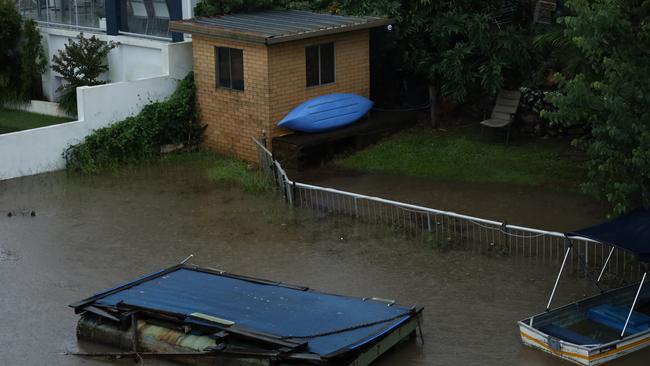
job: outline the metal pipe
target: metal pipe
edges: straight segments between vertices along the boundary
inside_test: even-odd
[[[615,247],[611,247],[610,251],[606,260],[597,279],[596,284],[597,286],[600,282],[602,277],[614,251]]]
[[[645,271],[642,279],[640,283],[631,308],[629,312],[625,323],[622,331],[620,337],[623,338],[629,321],[639,296],[645,280],[647,275],[647,271],[646,273]]]
[[[560,269],[557,277],[551,294],[549,300],[547,304],[546,311],[550,310],[551,303],[555,293],[558,284],[562,273],[566,263],[568,257],[572,247],[570,244],[566,252]]]

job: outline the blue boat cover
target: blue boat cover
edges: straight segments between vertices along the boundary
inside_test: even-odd
[[[618,332],[622,331],[630,309],[616,306],[612,306],[608,304],[602,304],[589,309],[587,313],[588,318],[596,322],[617,330]],[[641,313],[633,311],[628,323],[626,330],[626,335],[639,333],[648,330],[650,327],[650,317]]]
[[[158,273],[140,283],[111,290],[92,299],[92,304],[103,307],[116,307],[131,306],[151,310],[188,316],[194,312],[233,321],[237,327],[251,331],[308,342],[307,351],[323,356],[353,349],[380,337],[410,319],[413,309],[397,305],[389,306],[385,303],[344,296],[320,293],[314,291],[249,280],[186,267],[182,267],[169,272]]]
[[[607,222],[591,227],[565,234],[568,237],[585,237],[596,241],[628,250],[636,254],[642,262],[650,262],[650,210],[640,209]]]

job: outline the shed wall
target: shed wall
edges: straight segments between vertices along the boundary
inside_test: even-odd
[[[353,93],[369,98],[369,30],[358,31],[341,33],[329,36],[308,39],[269,46],[270,123],[268,130],[272,132],[272,137],[289,133],[290,131],[274,127],[282,118],[300,103],[317,96],[332,93]],[[335,82],[325,85],[306,87],[305,47],[334,41],[335,53]]]
[[[250,137],[269,139],[290,132],[276,127],[277,122],[297,105],[311,98],[328,93],[352,93],[369,97],[369,30],[362,30],[284,43],[271,46],[193,35],[193,59],[198,100],[202,122],[208,125],[206,132],[205,145],[218,152],[251,161],[257,161],[257,155]],[[336,78],[334,83],[320,86],[306,87],[305,47],[310,45],[333,42],[335,46]],[[217,46],[242,49],[244,62],[244,91],[238,91],[216,87],[215,50]]]
[[[202,122],[208,125],[205,138],[205,145],[210,148],[222,154],[231,155],[250,161],[257,161],[256,154],[251,138],[261,138],[268,127],[269,113],[268,54],[266,45],[209,38],[193,35],[193,59],[197,92],[197,98],[200,110]],[[229,47],[243,50],[244,82],[244,91],[216,87],[216,70],[215,47]]]

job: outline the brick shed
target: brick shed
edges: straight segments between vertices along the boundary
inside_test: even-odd
[[[276,127],[277,122],[299,104],[315,96],[336,92],[369,96],[369,28],[391,24],[391,19],[374,17],[351,17],[292,10],[281,10],[237,14],[172,22],[171,30],[192,34],[194,68],[198,101],[202,122],[207,125],[205,145],[219,152],[255,162],[257,157],[251,138],[263,139],[270,144],[271,138],[290,132]]]

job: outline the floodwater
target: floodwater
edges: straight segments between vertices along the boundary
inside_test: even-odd
[[[291,174],[301,182],[335,188],[357,193],[385,198],[432,208],[470,215],[516,225],[561,232],[577,230],[603,221],[611,210],[608,206],[585,195],[574,192],[562,192],[547,188],[497,183],[451,182],[427,178],[405,178],[399,175],[362,173],[328,166],[321,168]]]
[[[557,269],[530,259],[486,256],[466,251],[439,251],[421,242],[408,240],[384,228],[356,223],[346,218],[337,218],[291,210],[276,198],[245,193],[235,187],[208,182],[203,176],[203,167],[163,165],[92,177],[71,176],[61,172],[0,182],[0,365],[108,365],[102,361],[82,359],[64,353],[89,348],[75,340],[76,317],[67,305],[113,285],[176,263],[191,253],[195,254],[194,263],[235,273],[299,284],[325,291],[363,297],[393,298],[406,305],[417,304],[425,307],[424,346],[411,341],[383,357],[376,365],[516,365],[545,366],[566,364],[541,352],[525,348],[520,344],[516,321],[532,314],[542,311]],[[595,288],[584,280],[565,278],[558,291],[556,305],[594,293]],[[650,352],[643,350],[610,365],[646,366]],[[145,360],[146,365],[162,364],[152,360]]]

